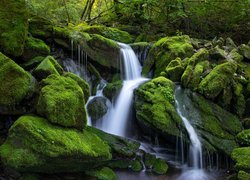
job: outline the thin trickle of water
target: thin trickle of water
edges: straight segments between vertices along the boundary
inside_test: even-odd
[[[121,48],[121,54],[123,65],[124,78],[123,86],[118,97],[114,107],[112,109],[110,115],[110,119],[106,123],[107,127],[102,130],[104,130],[115,135],[126,136],[127,122],[131,109],[134,89],[138,87],[141,83],[145,82],[147,79],[141,77],[141,70],[142,68],[134,52],[130,46],[125,44],[119,43],[118,43]]]

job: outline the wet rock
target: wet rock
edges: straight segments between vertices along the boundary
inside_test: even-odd
[[[87,107],[88,113],[91,118],[91,120],[94,120],[95,121],[99,119],[105,115],[107,113],[108,109],[107,105],[106,104],[107,99],[104,97],[96,97],[89,102]]]

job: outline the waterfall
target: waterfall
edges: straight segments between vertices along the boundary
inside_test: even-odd
[[[115,104],[112,109],[110,114],[110,118],[108,121],[104,130],[115,135],[126,136],[127,132],[126,132],[128,127],[126,126],[128,125],[127,120],[128,120],[131,109],[133,97],[133,93],[134,89],[138,87],[141,83],[142,83],[149,79],[141,77],[141,70],[142,68],[137,57],[132,49],[129,45],[118,43],[120,47],[122,64],[123,64],[123,86]]]

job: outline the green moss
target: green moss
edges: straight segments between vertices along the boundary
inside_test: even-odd
[[[227,62],[216,66],[201,82],[199,85],[198,90],[201,94],[205,95],[205,97],[212,99],[218,96],[224,88],[228,86],[233,77],[234,73],[236,72],[237,66],[237,65],[231,62]]]
[[[28,24],[28,20],[26,4],[25,0],[1,0],[0,5],[0,49],[6,54],[8,54],[14,56],[18,56],[22,55],[25,41],[27,34]]]
[[[223,50],[219,48],[221,47],[217,46],[209,50],[209,54],[211,59],[216,61],[218,60],[222,60],[226,59],[226,52]]]
[[[27,97],[31,95],[33,93],[34,85],[34,80],[31,75],[19,66],[13,61],[6,56],[4,54],[0,53],[0,102],[0,106],[6,106],[18,104]]]
[[[33,73],[35,76],[37,78],[41,80],[41,79],[45,79],[47,77],[52,74],[59,75],[63,73],[63,69],[62,68],[58,63],[52,56],[49,56],[45,58],[36,68],[33,72]]]
[[[106,97],[111,100],[116,97],[117,97],[122,87],[122,81],[120,80],[112,83],[108,83],[105,88],[104,87],[103,93],[105,96]]]
[[[84,94],[85,103],[86,101],[87,103],[89,96],[90,98],[90,88],[87,82],[78,76],[70,72],[65,73],[63,75],[64,77],[68,77],[72,79],[77,82],[79,86],[80,86]]]
[[[38,172],[49,173],[72,172],[81,172],[88,170],[97,166],[103,162],[111,159],[111,155],[109,151],[109,146],[94,134],[86,130],[82,132],[67,128],[64,128],[52,125],[45,119],[31,115],[27,115],[19,118],[10,129],[8,137],[5,143],[0,148],[1,159],[5,166],[13,168],[18,171],[23,172]]]
[[[133,38],[128,32],[122,31],[116,28],[112,28],[100,25],[89,26],[85,24],[80,24],[74,28],[78,29],[80,31],[89,33],[90,34],[99,34],[106,38],[114,40],[120,42],[127,43],[131,43],[133,40]]]
[[[46,58],[42,56],[38,56],[28,61],[21,65],[25,70],[29,70],[36,67],[38,65]]]
[[[168,166],[165,161],[161,160],[162,159],[157,158],[153,155],[149,154],[146,154],[145,157],[145,163],[146,167],[152,169],[153,172],[157,174],[165,174],[167,172],[168,168]]]
[[[118,157],[134,157],[140,146],[141,145],[137,142],[126,138],[124,138],[106,133],[102,131],[92,127],[87,127],[88,131],[89,131],[95,134],[109,145],[111,148],[112,154],[115,156],[112,158],[116,159]],[[119,163],[117,162],[113,164],[113,165],[117,163],[118,165]],[[112,164],[112,163],[113,162],[109,163]],[[128,167],[127,165],[126,168]],[[113,167],[112,165],[111,167]]]
[[[46,19],[42,17],[35,16],[30,18],[29,19],[29,31],[32,35],[33,37],[44,38],[48,38],[52,36],[53,30],[53,26],[50,20]]]
[[[236,138],[237,138],[238,143],[242,146],[250,146],[250,129],[246,129],[248,130],[244,130],[238,134]]]
[[[61,125],[67,127],[74,127],[79,129],[83,129],[86,126],[87,120],[85,105],[84,96],[83,92],[79,85],[72,79],[68,77],[62,77],[55,75],[51,75],[42,81],[42,86],[40,94],[36,108],[38,114],[47,118],[50,122]]]
[[[147,76],[150,71],[153,67],[155,64],[155,72],[154,77],[155,77],[159,76],[161,72],[165,69],[170,62],[172,60],[178,57],[182,59],[191,56],[193,52],[193,48],[191,44],[190,43],[190,38],[187,36],[175,36],[173,37],[166,37],[161,39],[154,44],[150,50],[144,65],[143,67],[143,71],[142,72],[144,76]]]
[[[250,173],[248,173],[244,171],[239,171],[238,174],[238,180],[246,180],[250,179]]]
[[[99,180],[116,180],[117,178],[116,174],[113,171],[113,170],[107,167],[105,167],[97,170],[93,170],[85,172],[88,175],[95,177]]]
[[[234,149],[231,156],[232,158],[236,163],[235,167],[239,170],[244,170],[242,171],[250,172],[250,147],[241,147],[243,148],[238,148]]]
[[[44,41],[41,40],[36,38],[30,37],[29,36],[26,40],[24,50],[23,55],[22,55],[25,60],[29,60],[37,56],[46,56],[50,54],[50,47],[45,44]]]
[[[176,58],[176,59],[171,61],[168,65],[163,73],[163,74],[161,73],[162,76],[163,75],[167,78],[168,78],[174,82],[180,82],[182,74],[183,74],[184,70],[184,68],[182,62],[180,58]]]
[[[88,104],[87,108],[88,112],[88,114],[91,118],[91,120],[95,121],[101,118],[107,113],[108,109],[107,104],[106,106],[106,101],[107,99],[103,97],[95,97],[95,98],[91,100]]]
[[[143,167],[142,166],[141,162],[137,160],[135,160],[131,166],[131,169],[136,172],[137,172],[141,171]]]
[[[239,52],[245,59],[250,60],[250,46],[243,44],[242,45],[238,47],[239,51]]]
[[[233,112],[239,116],[240,117],[242,117],[245,111],[246,104],[244,95],[243,94],[243,85],[240,83],[234,83],[233,88],[234,95],[233,98]]]
[[[243,60],[243,56],[238,53],[237,49],[233,49],[229,54],[229,58],[232,59],[237,62],[241,62]]]
[[[174,105],[174,83],[171,81],[163,77],[159,77],[152,80],[142,85],[136,90],[135,95],[135,102],[136,116],[140,124],[149,128],[152,130],[156,130],[159,133],[163,133],[166,135],[175,136],[179,136],[179,125],[181,124],[181,120],[176,111]],[[146,131],[146,128],[142,128]]]

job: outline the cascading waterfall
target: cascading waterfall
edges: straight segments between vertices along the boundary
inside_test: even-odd
[[[121,49],[121,58],[123,62],[123,72],[124,70],[123,86],[115,104],[115,105],[112,109],[110,114],[110,118],[107,123],[107,125],[103,130],[113,134],[122,136],[126,136],[127,122],[130,112],[132,104],[133,94],[134,89],[138,87],[141,83],[145,82],[147,79],[142,77],[141,74],[141,70],[142,68],[134,52],[130,46],[125,44],[119,43],[118,43]]]
[[[180,99],[182,99],[181,95],[182,91],[180,86],[176,88],[175,95],[175,99],[176,109],[183,122],[184,125],[189,135],[190,142],[191,142],[189,150],[190,156],[189,161],[190,159],[190,164],[191,168],[187,171],[183,171],[185,172],[177,179],[181,180],[188,179],[200,180],[204,180],[208,179],[208,178],[202,168],[203,168],[202,151],[202,146],[198,136],[194,128],[191,124],[186,116],[187,115],[182,112],[185,112],[187,108],[185,104],[182,104]]]

